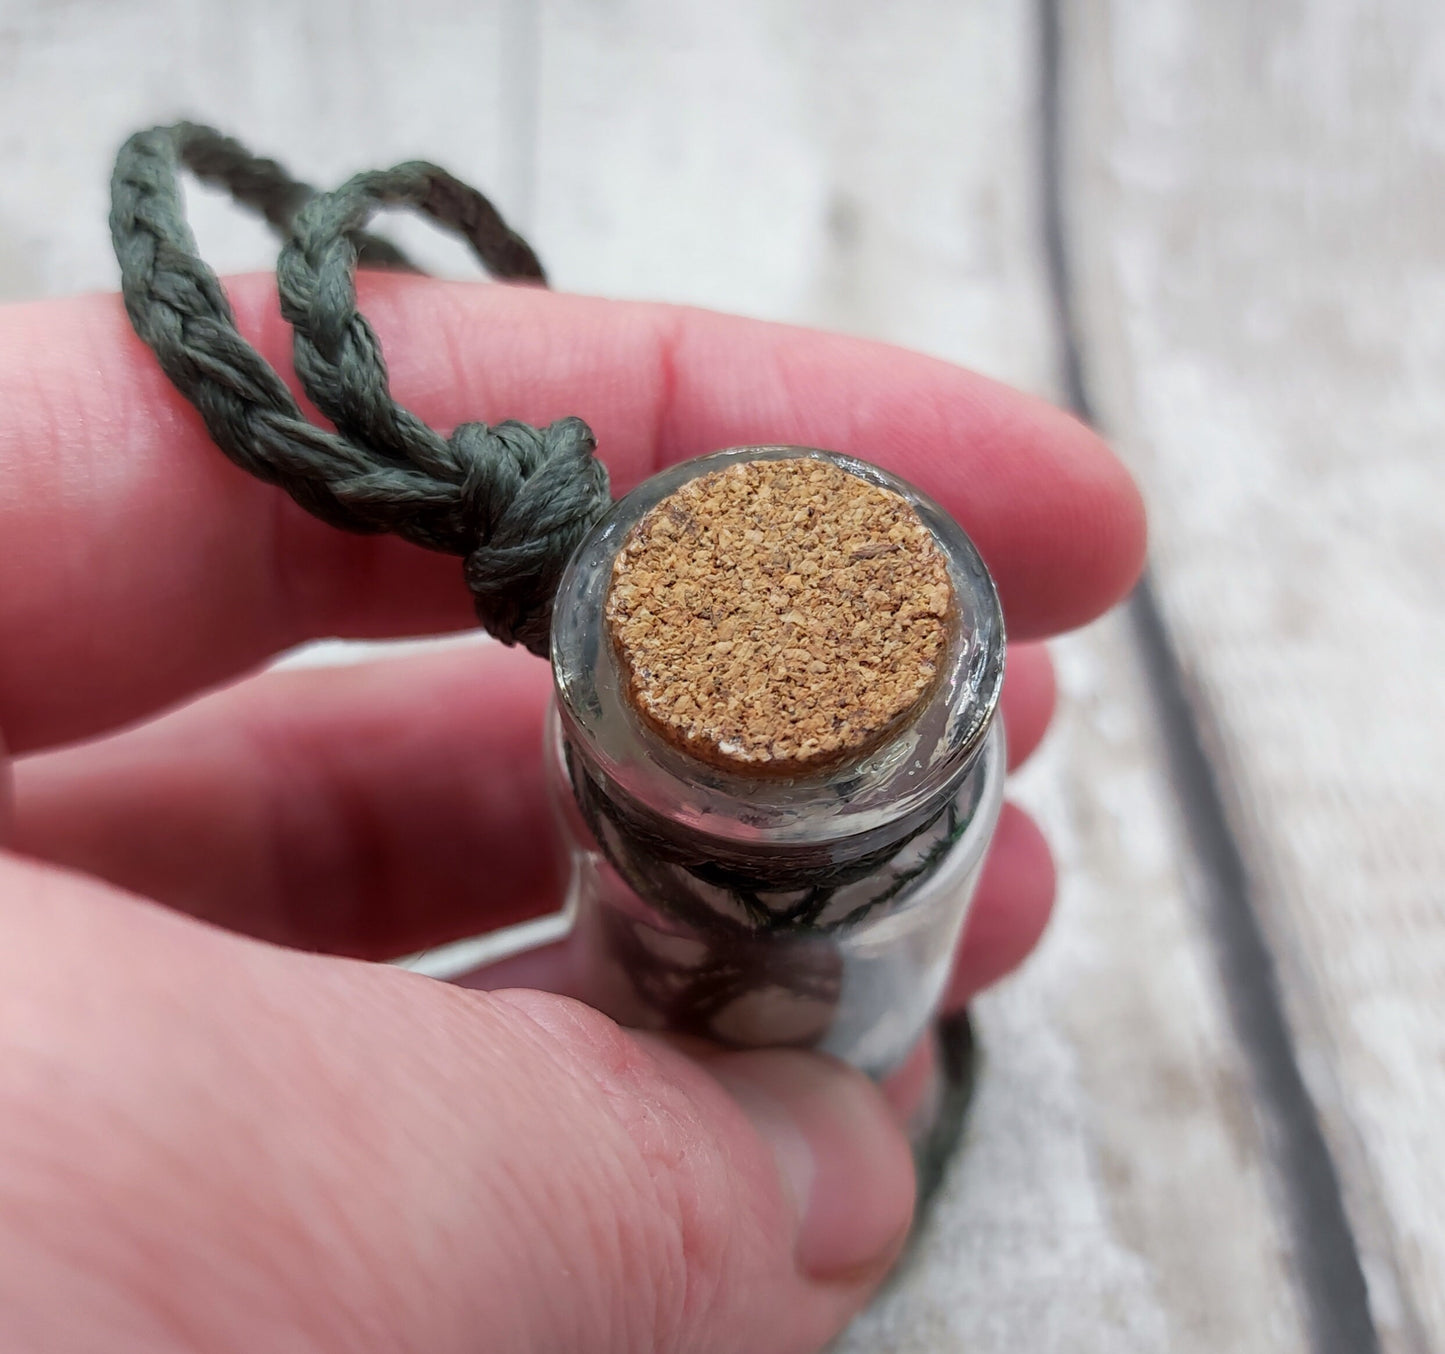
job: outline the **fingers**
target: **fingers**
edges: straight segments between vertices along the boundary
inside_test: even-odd
[[[966,925],[943,1005],[945,1010],[961,1010],[978,992],[1002,979],[1019,965],[1038,944],[1051,914],[1056,884],[1054,864],[1045,838],[1031,818],[1014,804],[1005,804]]]
[[[725,1056],[700,1065],[661,1043],[631,1037],[585,1007],[537,993],[472,993],[381,967],[284,951],[238,939],[60,872],[0,859],[9,922],[0,971],[0,1346],[62,1348],[397,1348],[511,1351],[802,1354],[820,1347],[862,1302],[898,1250],[910,1219],[912,1175],[907,1147],[877,1092],[862,1078],[822,1059],[786,1052]]]
[[[0,710],[0,724],[16,752],[74,739],[134,718],[239,671],[307,635],[409,633],[461,625],[469,614],[456,563],[383,539],[350,537],[322,525],[227,463],[128,327],[116,298],[96,297],[11,309],[0,324]],[[1142,561],[1143,521],[1137,490],[1094,435],[1055,409],[943,363],[870,343],[666,307],[609,303],[526,290],[371,275],[361,281],[362,301],[385,346],[396,395],[434,425],[513,416],[538,422],[574,412],[591,422],[621,490],[663,462],[733,444],[793,442],[852,452],[889,466],[940,498],[976,539],[999,581],[1013,635],[1021,638],[1080,623],[1113,602],[1131,583]],[[231,287],[242,328],[282,370],[289,347],[269,278],[248,277]]]
[[[309,634],[404,634],[464,625],[471,614],[456,562],[383,538],[360,538],[325,528],[280,494],[233,467],[209,441],[198,416],[169,385],[150,353],[131,333],[117,297],[90,297],[6,309],[0,316],[0,572],[0,722],[15,752],[75,739],[126,722],[244,669]]]
[[[546,665],[519,651],[478,643],[354,666],[270,672],[141,728],[89,746],[26,759],[19,767],[15,849],[79,869],[224,926],[284,944],[372,958],[396,956],[558,909],[565,883],[544,774],[543,725],[551,684]],[[1037,742],[1052,706],[1052,675],[1042,646],[1023,645],[1012,651],[1002,705],[1014,762]]]
[[[1042,644],[1014,644],[1009,648],[1004,686],[1001,695],[1001,711],[1006,731],[1009,769],[1014,770],[1023,764],[1042,741],[1054,712],[1056,701],[1056,689],[1053,667],[1046,647]]]
[[[544,775],[543,724],[551,687],[547,666],[524,652],[480,641],[453,649],[335,668],[272,671],[134,731],[88,746],[29,759],[17,767],[16,849],[90,873],[221,925],[287,945],[382,959],[560,908],[564,880]]]

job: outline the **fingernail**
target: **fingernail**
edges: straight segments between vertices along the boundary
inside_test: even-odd
[[[708,1070],[724,1085],[771,1148],[798,1222],[796,1257],[800,1270],[813,1278],[826,1279],[883,1269],[897,1255],[911,1223],[914,1197],[913,1161],[907,1144],[879,1090],[861,1074],[821,1056],[787,1049],[727,1054],[707,1062]]]

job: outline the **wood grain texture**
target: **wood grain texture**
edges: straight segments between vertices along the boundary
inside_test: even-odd
[[[1145,711],[1149,703],[1122,618],[1113,617],[1054,645],[1062,691],[1059,717],[1037,761],[1015,780],[1013,792],[1045,825],[1061,862],[1059,912],[1040,950],[1018,975],[976,1003],[986,1060],[966,1146],[912,1261],[879,1303],[856,1324],[844,1349],[909,1354],[1026,1350],[1064,1354],[1125,1354],[1132,1351],[1297,1351],[1307,1347],[1289,1273],[1289,1242],[1273,1216],[1261,1133],[1246,1074],[1231,1036],[1207,943],[1189,898],[1193,880],[1159,769],[1161,754]]]
[[[1028,9],[1009,0],[901,0],[893,5],[644,0],[310,5],[142,0],[52,6],[9,4],[0,22],[0,282],[9,297],[113,285],[105,228],[105,183],[114,146],[132,127],[186,113],[212,120],[324,182],[363,165],[424,154],[479,184],[531,231],[558,284],[581,290],[662,298],[866,333],[966,363],[1039,392],[1053,389],[1056,351],[1037,224],[1035,39]],[[977,1008],[987,1063],[968,1144],[908,1265],[842,1343],[843,1350],[908,1354],[1004,1351],[1296,1351],[1304,1342],[1254,1109],[1201,930],[1148,709],[1124,630],[1113,620],[1061,644],[1061,725],[1018,788],[1052,835],[1063,875],[1059,915],[1038,958]],[[206,253],[223,269],[267,265],[275,252],[262,231],[199,194],[196,219]],[[413,231],[406,242],[434,267],[470,271],[460,255]],[[1212,489],[1191,479],[1178,489],[1180,517]],[[1090,106],[1113,136],[1114,99],[1107,87]],[[1268,675],[1284,690],[1301,688],[1281,658]],[[1167,330],[1177,321],[1161,303],[1150,322]],[[1277,469],[1274,493],[1300,491]],[[1237,317],[1219,313],[1213,323],[1227,336]]]
[[[234,5],[218,0],[80,0],[58,5],[41,0],[12,0],[0,9],[0,162],[6,174],[0,196],[0,294],[8,299],[115,287],[117,281],[107,228],[109,171],[117,146],[131,130],[184,117],[216,123],[260,152],[274,155],[300,176],[330,186],[353,172],[413,158],[440,158],[463,179],[485,185],[505,212],[526,198],[526,176],[511,148],[520,135],[515,104],[503,104],[512,71],[502,44],[511,27],[503,4],[449,0],[406,6],[359,0],[295,6],[280,0]],[[276,247],[264,226],[238,212],[222,194],[191,187],[192,221],[207,259],[221,272],[274,267]],[[406,219],[388,225],[434,270],[476,273],[462,246]]]
[[[1009,4],[905,0],[882,11],[869,1],[706,4],[702,2],[551,0],[541,7],[537,239],[561,286],[690,303],[772,319],[800,321],[896,341],[1044,391],[1052,381],[1052,344],[1042,276],[1036,265],[1030,133],[1034,112],[1027,16]]]
[[[1253,6],[1174,0],[1147,9],[1098,1],[1074,11],[1077,240],[1093,381],[1102,416],[1145,479],[1153,510],[1157,584],[1167,620],[1193,683],[1281,976],[1306,1078],[1339,1165],[1383,1344],[1397,1350],[1445,1349],[1445,831],[1444,728],[1438,676],[1445,659],[1445,232],[1445,12],[1429,1]]]

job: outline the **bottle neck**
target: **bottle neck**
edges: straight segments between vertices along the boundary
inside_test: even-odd
[[[802,843],[741,842],[652,811],[606,781],[580,747],[558,732],[557,753],[586,827],[611,865],[644,901],[702,925],[735,924],[746,929],[778,931],[826,930],[855,922],[880,909],[905,906],[912,890],[927,880],[978,818],[998,782],[999,739],[987,736],[974,759],[932,798],[867,833],[820,835]]]

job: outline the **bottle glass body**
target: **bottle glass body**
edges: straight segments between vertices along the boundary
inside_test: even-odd
[[[570,975],[573,993],[630,1026],[698,1035],[735,1047],[795,1045],[828,1051],[881,1080],[901,1068],[928,1028],[942,993],[1001,804],[1006,759],[996,710],[1003,669],[1004,635],[996,591],[972,543],[939,506],[893,476],[850,458],[800,448],[748,448],[715,454],[662,473],[619,502],[578,551],[559,590],[552,634],[557,695],[548,731],[548,764],[569,854]],[[931,531],[945,558],[956,604],[945,658],[932,689],[901,723],[861,757],[795,777],[747,777],[699,763],[663,740],[631,707],[603,617],[612,564],[629,531],[649,510],[687,480],[740,460],[824,458],[903,497]]]

